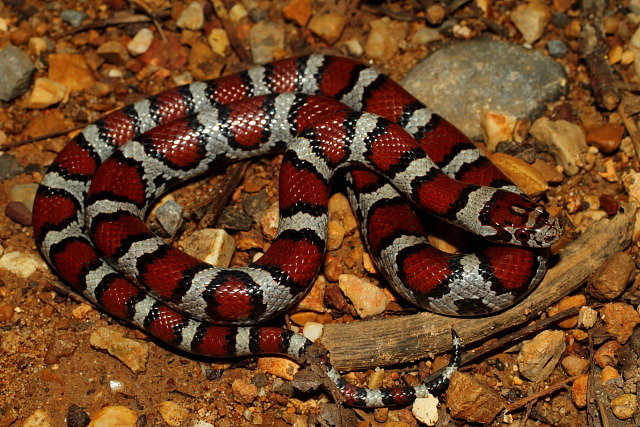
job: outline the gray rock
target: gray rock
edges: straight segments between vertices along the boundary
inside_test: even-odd
[[[164,230],[169,236],[173,236],[182,224],[182,215],[183,211],[182,208],[175,200],[169,199],[156,209],[156,217],[158,222]]]
[[[1,156],[0,157],[0,181],[12,178],[23,173],[24,169],[18,162],[15,157],[11,155],[6,154]]]
[[[85,12],[68,9],[64,9],[60,14],[62,20],[70,25],[75,28],[79,27],[84,20],[88,18],[88,16]]]
[[[563,67],[545,55],[512,44],[485,39],[478,39],[470,41],[457,43],[440,49],[424,60],[408,73],[402,81],[402,85],[436,112],[451,122],[470,137],[475,139],[481,137],[480,114],[485,109],[507,113],[520,118],[528,118],[532,121],[544,112],[547,103],[554,101],[568,90],[568,78]]]
[[[559,40],[550,40],[546,46],[549,53],[551,57],[556,58],[560,58],[564,56],[568,50],[568,46],[563,41]]]
[[[29,56],[16,46],[10,45],[3,48],[0,52],[0,76],[3,76],[0,80],[0,100],[7,101],[22,95],[29,89],[35,68]]]

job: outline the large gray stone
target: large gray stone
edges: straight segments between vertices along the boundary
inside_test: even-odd
[[[4,101],[8,101],[25,93],[28,89],[31,83],[31,78],[35,68],[28,55],[19,48],[10,44],[0,51],[0,100]]]
[[[471,138],[481,138],[480,115],[484,109],[512,114],[519,118],[535,119],[545,111],[546,104],[557,99],[568,91],[568,79],[564,68],[552,59],[536,51],[525,49],[517,45],[486,39],[477,39],[447,46],[433,53],[409,72],[402,81],[402,85],[436,112],[451,122]]]

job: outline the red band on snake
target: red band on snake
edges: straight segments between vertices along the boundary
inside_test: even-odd
[[[107,312],[129,321],[167,343],[194,353],[217,357],[269,353],[285,353],[303,362],[309,343],[303,336],[279,328],[224,326],[249,325],[271,318],[295,304],[304,294],[321,266],[326,235],[328,185],[334,173],[346,167],[367,167],[391,181],[387,181],[367,170],[357,170],[349,175],[351,199],[362,223],[369,250],[386,278],[404,296],[418,305],[447,314],[476,315],[503,309],[524,296],[540,280],[546,267],[545,252],[531,247],[547,247],[561,235],[557,221],[536,204],[510,190],[516,190],[457,129],[435,115],[386,76],[345,58],[314,56],[281,61],[230,76],[173,89],[113,113],[84,129],[57,157],[40,185],[34,206],[34,229],[38,246],[63,279]],[[275,241],[261,259],[244,269],[222,269],[208,266],[165,244],[146,229],[142,220],[149,203],[171,186],[220,165],[246,157],[286,150],[280,177],[280,225]],[[345,383],[325,359],[321,361],[347,404],[373,406],[408,403],[425,394],[442,391],[459,363],[459,344],[454,335],[454,351],[449,368],[435,380],[417,387],[374,390],[361,389]],[[444,255],[428,245],[423,217],[407,205],[400,192],[421,208],[484,237],[520,247],[494,245],[467,255]]]

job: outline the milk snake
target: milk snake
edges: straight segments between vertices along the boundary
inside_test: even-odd
[[[247,326],[282,313],[300,299],[321,267],[326,233],[328,184],[334,172],[346,166],[368,167],[390,179],[394,186],[371,172],[357,169],[349,173],[350,197],[361,220],[369,249],[389,283],[412,302],[435,311],[458,315],[486,314],[514,304],[540,280],[547,266],[545,249],[559,238],[561,227],[543,208],[514,192],[518,190],[454,127],[441,119],[385,75],[346,58],[314,56],[283,60],[218,79],[174,88],[114,112],[83,129],[60,153],[42,179],[34,204],[34,235],[44,256],[65,281],[111,315],[129,321],[159,339],[191,353],[216,357],[273,353],[286,354],[304,363],[310,341],[295,332],[275,327]],[[159,194],[179,182],[232,160],[286,149],[280,177],[280,225],[276,239],[260,259],[245,269],[221,269],[203,265],[152,235],[141,221],[148,206]],[[343,380],[325,357],[319,361],[346,403],[357,406],[378,406],[410,403],[418,397],[443,391],[460,361],[459,341],[454,333],[454,348],[450,364],[437,379],[419,386],[373,390],[356,387]],[[492,245],[468,255],[444,255],[428,245],[424,220],[400,197],[398,190],[420,207],[489,239],[521,246]]]

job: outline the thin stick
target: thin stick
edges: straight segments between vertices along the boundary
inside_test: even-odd
[[[511,412],[539,399],[553,393],[561,388],[565,387],[579,377],[581,375],[577,375],[566,379],[541,390],[531,395],[516,401],[504,407],[504,409]]]

